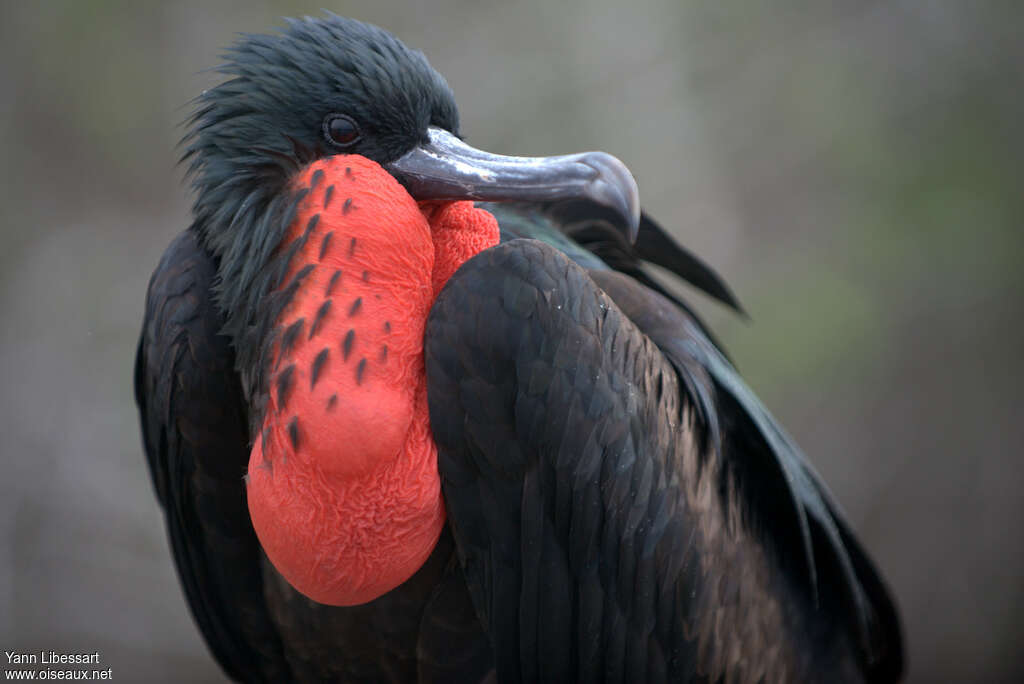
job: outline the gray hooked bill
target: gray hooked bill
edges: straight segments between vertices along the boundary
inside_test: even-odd
[[[588,199],[615,212],[623,218],[626,236],[631,244],[635,241],[640,220],[639,191],[632,174],[620,160],[605,152],[592,152],[550,157],[518,157],[493,154],[471,147],[446,130],[430,126],[427,141],[385,167],[417,201],[439,200],[443,201],[474,200],[495,202],[508,201],[556,202],[563,200]]]

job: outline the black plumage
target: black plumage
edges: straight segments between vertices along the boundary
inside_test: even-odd
[[[448,86],[423,58],[380,29],[332,16],[291,23],[277,36],[245,36],[227,56],[226,82],[198,98],[185,153],[196,194],[193,225],[168,248],[150,283],[134,375],[144,444],[185,596],[211,651],[228,675],[242,681],[876,681],[896,681],[902,672],[902,645],[895,608],[877,573],[843,521],[837,505],[793,442],[741,380],[702,322],[646,273],[643,262],[657,263],[733,309],[740,305],[722,280],[645,215],[628,216],[627,199],[585,187],[586,196],[564,201],[509,195],[516,203],[487,205],[499,220],[503,243],[471,259],[449,281],[430,312],[424,344],[431,422],[450,522],[429,559],[408,582],[368,604],[344,609],[315,604],[288,586],[263,555],[249,520],[243,475],[270,390],[285,404],[294,383],[290,370],[268,368],[273,349],[299,340],[305,321],[278,330],[277,319],[309,273],[303,269],[284,282],[296,246],[281,243],[308,189],[287,185],[294,173],[318,157],[344,152],[361,154],[384,166],[416,193],[424,191],[400,163],[419,147],[458,133],[457,111]],[[358,143],[341,151],[325,136],[324,117],[340,112],[363,128]],[[288,436],[296,446],[306,437],[301,419],[284,412]],[[602,157],[592,165],[612,186],[622,181]],[[326,296],[344,292],[343,274],[336,270],[326,286]],[[335,351],[347,363],[356,333],[351,329]],[[311,383],[332,357],[327,345],[315,360]],[[312,338],[331,301],[327,299],[307,330]],[[345,316],[359,316],[360,298],[343,304]],[[333,394],[326,408],[345,411],[345,397]],[[361,380],[367,361],[361,357],[350,370]],[[359,210],[346,198],[342,212]],[[636,228],[636,244],[622,237]]]
[[[483,617],[497,643],[517,643],[505,665],[514,678],[593,681],[603,676],[678,681],[697,674],[751,681],[858,681],[858,663],[874,662],[869,675],[883,681],[899,673],[898,629],[889,599],[816,478],[762,408],[746,404],[752,397],[694,322],[670,302],[621,274],[609,270],[585,271],[542,242],[516,240],[481,255],[458,273],[435,304],[426,337],[432,426],[441,451],[446,498],[475,601],[494,612]],[[511,514],[484,517],[475,525],[461,524],[472,512],[492,505]],[[716,354],[722,368],[702,357]],[[495,434],[495,423],[510,427]]]
[[[210,300],[217,264],[198,244],[195,235],[187,231],[178,236],[165,253],[149,285],[146,304],[146,319],[140,339],[135,369],[135,396],[139,407],[144,445],[157,495],[165,513],[170,544],[184,591],[193,614],[213,654],[228,675],[239,680],[285,681],[290,676],[278,632],[261,597],[264,588],[259,546],[248,515],[243,481],[250,441],[244,402],[229,339],[219,333],[224,319]]]

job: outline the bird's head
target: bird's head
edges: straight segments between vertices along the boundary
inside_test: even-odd
[[[460,139],[458,110],[450,86],[419,51],[410,49],[384,29],[328,13],[326,17],[292,20],[277,34],[246,34],[226,53],[226,61],[216,69],[228,79],[198,96],[185,143],[190,176],[197,195],[194,207],[195,225],[215,253],[226,253],[237,240],[265,239],[247,227],[285,188],[297,172],[317,159],[340,154],[357,154],[378,163],[396,177],[417,201],[460,200],[551,202],[582,199],[602,204],[621,215],[631,238],[635,236],[640,214],[638,192],[631,174],[619,160],[601,151],[553,157],[514,157],[490,154],[470,147]]]
[[[331,15],[325,19],[290,20],[281,33],[246,35],[226,53],[227,61],[217,69],[229,79],[199,96],[189,135],[187,153],[199,198],[197,219],[210,221],[206,229],[213,232],[226,226],[223,217],[204,214],[216,208],[203,205],[204,195],[219,192],[218,200],[238,201],[254,191],[266,198],[276,195],[299,169],[320,157],[338,154],[358,154],[381,164],[392,162],[427,139],[430,126],[458,134],[458,113],[448,84],[419,51],[411,50],[386,31],[367,24]]]

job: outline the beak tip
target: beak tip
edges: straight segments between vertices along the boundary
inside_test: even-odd
[[[628,204],[629,208],[627,219],[627,232],[626,236],[630,245],[635,244],[638,237],[639,227],[641,219],[641,208],[639,198],[639,193],[634,182],[634,186],[635,192],[631,193]]]
[[[637,238],[641,216],[641,210],[638,186],[632,174],[624,163],[612,155],[602,152],[584,153],[584,162],[598,173],[592,185],[593,199],[616,211],[622,218],[625,224],[625,234],[630,244],[634,244]]]
[[[636,245],[637,239],[640,233],[640,213],[638,210],[635,217],[630,218],[629,230],[626,234],[626,238],[630,241],[630,245]]]

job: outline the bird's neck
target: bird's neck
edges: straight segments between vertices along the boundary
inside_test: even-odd
[[[423,332],[434,297],[460,263],[499,240],[494,217],[465,203],[420,206],[376,163],[353,155],[318,161],[296,179],[297,186],[310,188],[279,250],[291,255],[276,296],[291,296],[272,327],[267,375],[269,393],[250,459],[248,497],[253,524],[271,562],[297,589],[318,602],[349,606],[369,601],[402,583],[418,569],[433,549],[445,520],[434,446],[429,429],[423,361]]]

